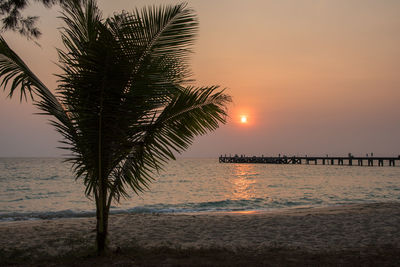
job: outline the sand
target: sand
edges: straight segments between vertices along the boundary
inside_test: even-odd
[[[111,248],[139,246],[149,248],[161,247],[182,248],[222,248],[234,251],[239,251],[244,248],[259,249],[274,247],[299,248],[311,251],[338,250],[360,248],[372,246],[377,247],[389,246],[400,248],[400,203],[374,203],[318,208],[293,209],[280,211],[257,213],[218,213],[196,214],[120,214],[111,216],[109,230]],[[70,218],[64,219],[6,222],[0,222],[0,252],[5,253],[16,250],[33,255],[44,253],[50,255],[61,255],[71,251],[81,250],[93,245],[95,237],[95,218]]]

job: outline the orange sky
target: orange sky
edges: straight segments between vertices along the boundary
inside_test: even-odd
[[[222,85],[233,98],[234,102],[230,107],[229,123],[213,133],[197,139],[195,143],[183,156],[215,156],[232,153],[253,155],[294,154],[323,155],[327,154],[346,155],[350,152],[363,155],[372,152],[376,155],[400,155],[400,104],[400,36],[400,1],[356,0],[320,1],[276,0],[272,1],[210,0],[194,0],[187,3],[197,12],[200,23],[200,31],[195,45],[192,66],[197,85]],[[17,99],[9,101],[2,92],[0,99],[0,156],[57,156],[64,152],[56,149],[59,136],[47,125],[45,117],[30,115],[37,111],[28,104],[20,104]],[[11,45],[50,88],[55,88],[56,78],[51,75],[58,71],[54,64],[57,60],[55,47],[61,47],[57,28],[62,25],[56,10],[46,10],[35,5],[27,13],[40,15],[43,37],[39,40],[42,49],[16,35],[6,34],[6,38]],[[176,3],[176,1],[158,1],[100,0],[99,4],[106,16],[123,9],[127,10],[147,4]],[[241,115],[248,115],[248,121],[245,125],[239,123]]]

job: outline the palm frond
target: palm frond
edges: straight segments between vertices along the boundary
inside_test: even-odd
[[[165,107],[163,111],[154,123],[146,131],[144,138],[148,150],[161,161],[173,158],[172,150],[179,153],[184,150],[192,143],[195,136],[202,135],[217,128],[220,123],[225,123],[226,119],[226,105],[232,100],[229,96],[223,93],[223,90],[218,91],[218,86],[195,88],[192,87],[184,88],[172,98],[171,102]]]
[[[29,68],[19,56],[9,47],[4,38],[0,36],[0,78],[2,79],[1,86],[5,90],[9,88],[9,97],[13,97],[16,92],[20,91],[20,101],[28,95],[33,99],[35,95],[38,99],[34,102],[37,107],[44,112],[42,114],[55,116],[51,122],[64,137],[71,139],[71,136],[76,136],[76,130],[64,108],[53,93],[47,88]]]
[[[26,101],[28,94],[32,99],[34,92],[32,86],[35,86],[40,90],[44,88],[44,86],[41,82],[30,70],[27,66],[17,54],[9,47],[7,43],[1,35],[0,38],[0,76],[2,80],[1,85],[5,91],[8,87],[10,90],[8,94],[10,98],[13,97],[14,93],[20,91],[20,102],[24,97]],[[10,80],[13,83],[9,84]]]
[[[136,193],[140,192],[147,188],[148,183],[151,179],[153,171],[160,169],[169,159],[175,159],[174,152],[180,153],[186,149],[193,141],[195,137],[216,129],[220,123],[224,123],[227,115],[226,110],[226,106],[231,100],[230,96],[226,95],[223,90],[219,90],[219,86],[197,88],[191,87],[183,88],[173,96],[169,103],[152,123],[146,126],[142,133],[141,139],[122,163],[122,165],[118,165],[114,171],[114,180],[110,198],[115,195],[117,201],[121,196],[126,197],[126,184]]]
[[[191,73],[187,61],[190,54],[190,48],[194,41],[198,28],[198,22],[193,10],[186,8],[186,4],[180,4],[175,6],[153,7],[144,8],[141,10],[137,9],[132,13],[124,13],[115,17],[111,20],[112,24],[118,23],[119,27],[113,27],[114,34],[129,61],[133,65],[130,85],[140,83],[139,78],[148,73],[153,61],[164,62],[163,66],[168,66],[163,71],[157,70],[158,75],[165,77],[168,75],[168,79],[158,79],[157,83],[151,83],[156,87],[161,87],[166,82],[180,83],[188,79]],[[128,90],[137,91],[137,87],[133,88],[127,88]]]
[[[29,68],[25,63],[8,45],[2,36],[0,36],[0,77],[2,80],[1,85],[5,91],[9,87],[9,97],[13,97],[16,91],[20,91],[20,100],[21,100],[28,95],[32,98],[37,95],[41,101],[37,103],[40,108],[46,112],[57,117],[65,116],[63,108],[55,96],[38,78]],[[13,83],[9,84],[10,80]]]

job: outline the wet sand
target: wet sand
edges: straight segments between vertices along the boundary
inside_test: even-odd
[[[122,214],[110,216],[109,234],[111,248],[137,247],[150,248],[166,247],[184,249],[224,249],[235,252],[245,249],[260,250],[271,248],[279,248],[300,249],[308,251],[329,251],[387,246],[400,248],[400,203],[374,203],[318,208],[295,209],[258,213],[247,212],[239,213],[171,214]],[[26,257],[34,257],[45,254],[53,256],[62,255],[70,252],[83,250],[93,246],[95,238],[95,218],[70,218],[64,219],[6,222],[0,222],[0,251],[4,254],[13,251],[18,251]]]

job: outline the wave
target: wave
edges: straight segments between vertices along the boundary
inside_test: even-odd
[[[111,214],[121,214],[134,213],[138,214],[167,213],[188,213],[211,212],[251,211],[265,211],[277,209],[304,206],[308,206],[312,204],[309,200],[305,199],[302,201],[275,200],[260,198],[254,198],[252,199],[241,199],[235,200],[229,199],[218,201],[191,203],[167,204],[157,204],[140,206],[124,209],[120,209],[112,207],[110,211]],[[27,212],[0,212],[0,221],[14,221],[27,220],[50,219],[70,218],[91,217],[95,217],[95,211],[85,211],[63,210],[61,211],[49,211]],[[317,204],[322,204],[319,200]],[[313,198],[314,205],[316,200]]]
[[[58,211],[36,212],[14,212],[0,213],[0,221],[11,221],[32,220],[44,219],[43,220],[49,219],[72,218],[87,217],[91,217],[95,216],[95,212],[93,211],[80,211],[64,210],[62,211]]]

